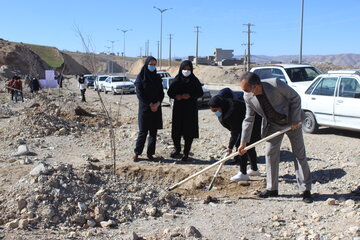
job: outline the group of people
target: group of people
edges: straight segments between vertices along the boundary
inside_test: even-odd
[[[23,89],[23,83],[21,79],[21,77],[14,75],[9,81],[6,87],[11,96],[11,100],[17,102],[18,102],[18,98],[20,97],[21,101],[24,102]],[[36,93],[39,91],[40,87],[39,81],[35,78],[26,77],[25,82],[25,83],[29,85],[30,91],[32,93]]]
[[[235,146],[239,154],[234,160],[240,164],[240,172],[231,178],[232,181],[247,181],[252,176],[261,176],[260,172],[257,166],[257,155],[254,148],[245,151],[246,146],[287,127],[291,126],[291,130],[285,133],[289,137],[294,155],[296,177],[304,202],[309,203],[313,201],[311,193],[311,178],[310,171],[307,161],[301,127],[304,116],[301,106],[300,96],[287,84],[276,78],[261,80],[255,73],[247,72],[240,79],[240,86],[244,93],[239,99],[230,89],[224,89],[210,100],[209,106],[223,126],[230,131],[231,135],[228,146],[227,154],[231,153]],[[171,136],[174,144],[174,150],[169,156],[173,158],[179,158],[183,161],[188,160],[193,139],[199,137],[197,99],[203,95],[202,85],[193,72],[193,66],[191,61],[186,60],[181,63],[179,71],[167,92],[168,96],[173,99]],[[146,60],[135,82],[137,95],[139,102],[138,122],[139,126],[139,131],[134,152],[133,160],[136,161],[142,153],[148,136],[147,156],[151,161],[155,152],[157,130],[162,128],[162,116],[161,103],[164,97],[164,93],[161,78],[156,71],[157,60],[150,56]],[[278,187],[280,148],[284,133],[267,141],[265,145],[266,173],[267,185],[265,191],[258,194],[260,198],[274,197],[278,196]],[[181,138],[185,139],[183,152],[181,156]],[[250,168],[247,170],[247,162],[250,162]]]

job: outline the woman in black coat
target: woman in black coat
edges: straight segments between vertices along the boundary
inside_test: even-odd
[[[134,151],[135,155],[132,157],[135,162],[140,154],[141,155],[144,147],[147,135],[149,132],[147,151],[147,155],[148,159],[152,160],[155,153],[156,141],[157,130],[162,128],[162,118],[161,103],[164,97],[162,82],[161,76],[157,74],[156,69],[157,60],[153,57],[149,56],[146,60],[144,65],[139,73],[135,82],[136,89],[136,93],[139,101],[138,120],[139,132]]]
[[[177,77],[176,75],[174,82],[170,86],[167,93],[170,98],[174,99],[174,102],[172,112],[172,138],[174,143],[175,151],[169,156],[174,157],[179,156],[181,151],[181,137],[183,137],[185,142],[182,161],[186,161],[188,158],[193,139],[199,137],[198,116],[197,99],[203,95],[203,92],[201,84],[197,78],[193,73],[193,66],[191,61],[186,60],[181,63]]]
[[[231,135],[228,146],[227,154],[231,153],[234,145],[237,149],[240,143],[242,128],[242,123],[245,117],[246,109],[245,103],[238,99],[231,97],[227,98],[217,95],[212,98],[209,103],[211,111],[215,113],[219,121],[224,127],[230,131]],[[231,178],[232,181],[245,181],[250,180],[249,176],[261,176],[257,166],[257,156],[255,148],[251,148],[245,155],[241,156],[236,156],[235,160],[240,163],[240,172],[236,175]],[[254,128],[252,134],[250,143],[256,142],[260,139],[261,117],[257,116],[255,121]],[[250,159],[250,168],[251,169],[247,170],[247,163]]]

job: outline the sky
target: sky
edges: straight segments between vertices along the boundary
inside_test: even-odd
[[[89,0],[64,0],[60,1],[44,0],[0,0],[0,5],[2,9],[0,16],[0,38],[11,41],[29,43],[56,47],[61,50],[78,51],[85,51],[81,40],[76,30],[76,26],[88,41],[92,42],[92,51],[97,52],[107,52],[113,47],[115,52],[123,52],[124,34],[119,29],[132,29],[126,33],[125,42],[125,48],[126,56],[138,57],[141,49],[144,55],[145,44],[149,39],[150,53],[157,58],[157,42],[160,38],[160,12],[154,6],[162,9],[169,8],[163,15],[162,58],[169,58],[169,34],[173,34],[172,47],[172,56],[179,57],[195,55],[196,43],[196,37],[195,26],[200,26],[199,41],[199,56],[208,56],[213,54],[215,48],[233,49],[235,55],[243,55],[246,47],[243,43],[247,43],[247,28],[244,24],[253,23],[251,30],[251,54],[272,56],[287,55],[298,55],[300,46],[300,30],[301,0],[184,0],[180,1],[170,0],[103,0],[99,1]],[[321,55],[351,53],[360,54],[360,33],[359,29],[360,21],[360,0],[304,0],[303,43],[303,55]]]

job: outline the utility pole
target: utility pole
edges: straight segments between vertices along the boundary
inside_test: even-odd
[[[159,62],[160,60],[159,58],[160,54],[160,43],[161,42],[157,41],[157,50],[158,48],[157,54],[157,58]]]
[[[162,63],[162,59],[161,61],[162,55],[162,24],[163,26],[162,21],[163,23],[162,19],[162,15],[165,11],[173,9],[171,8],[165,9],[161,9],[155,6],[153,8],[157,9],[160,12],[161,16],[160,34],[160,52],[159,56],[160,55],[158,59],[159,59],[159,65],[161,70]]]
[[[112,54],[114,54],[114,43],[117,41],[113,40],[109,40],[107,41],[111,42],[112,46],[111,47],[112,50],[111,51]],[[111,60],[111,68],[110,66],[111,70],[110,72],[113,73],[113,60]]]
[[[142,47],[140,47],[140,54],[139,56],[141,59],[142,55]]]
[[[247,26],[248,30],[246,31],[242,31],[246,33],[247,33],[248,40],[246,45],[247,45],[247,71],[250,71],[251,56],[250,51],[250,46],[253,45],[250,40],[250,34],[255,32],[252,32],[251,30],[251,26],[256,26],[250,23],[247,24],[242,24],[246,26]]]
[[[171,67],[171,40],[173,39],[172,36],[174,35],[170,34],[169,35],[169,42],[170,40],[169,47],[169,67]]]
[[[302,62],[302,47],[303,31],[303,23],[304,7],[304,0],[301,0],[301,13],[300,28],[300,47],[299,60],[299,64],[303,63]]]
[[[196,51],[195,62],[196,67],[198,63],[198,40],[199,30],[200,26],[195,26],[196,30]]]
[[[116,30],[121,30],[123,33],[123,72],[124,76],[126,74],[125,59],[125,42],[126,32],[131,31],[133,30],[131,29],[126,29],[124,30],[118,29]]]

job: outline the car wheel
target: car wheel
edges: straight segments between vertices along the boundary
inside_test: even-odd
[[[302,123],[302,128],[305,133],[316,133],[318,129],[319,126],[316,121],[314,114],[311,112],[305,112],[305,118],[303,124]]]
[[[103,86],[103,91],[106,95],[107,93],[105,86],[104,88]]]
[[[112,88],[111,90],[113,95],[116,95],[116,93],[114,89]]]

